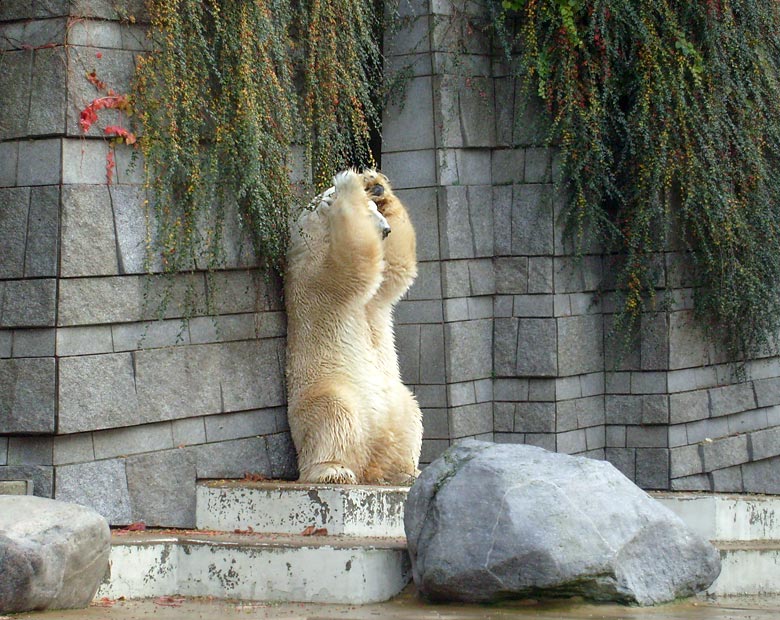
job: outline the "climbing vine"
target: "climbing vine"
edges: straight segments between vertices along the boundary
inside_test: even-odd
[[[663,284],[664,251],[674,247],[674,230],[680,233],[683,248],[692,263],[696,311],[722,338],[734,357],[750,354],[771,343],[780,325],[780,65],[780,4],[758,0],[593,0],[506,0],[494,4],[495,22],[508,59],[514,63],[529,92],[541,98],[550,119],[550,140],[559,146],[568,199],[565,214],[568,232],[580,245],[594,235],[615,252],[623,298],[621,318],[630,324],[657,301],[654,291]]]
[[[141,130],[139,143],[144,155],[149,187],[154,198],[149,206],[153,226],[149,242],[153,255],[162,257],[164,269],[171,272],[224,265],[224,219],[233,212],[251,236],[257,253],[271,269],[282,272],[290,207],[296,203],[296,185],[291,181],[292,153],[297,150],[303,154],[303,167],[313,171],[313,184],[318,190],[330,184],[331,177],[340,167],[371,164],[370,133],[378,127],[377,97],[381,81],[378,13],[372,3],[347,0],[147,0],[152,51],[139,60],[133,96]]]

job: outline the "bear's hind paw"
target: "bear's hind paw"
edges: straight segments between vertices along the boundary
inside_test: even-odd
[[[354,472],[349,468],[337,462],[327,462],[325,463],[318,463],[308,468],[304,475],[301,476],[301,480],[317,483],[336,484],[357,484],[357,478]]]

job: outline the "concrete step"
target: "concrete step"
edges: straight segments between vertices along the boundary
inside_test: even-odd
[[[697,493],[672,493],[658,492],[651,495],[681,517],[691,529],[706,539],[713,541],[747,541],[780,540],[780,496]]]
[[[329,535],[392,537],[404,537],[403,506],[409,487],[353,485],[349,486],[317,485],[283,482],[256,482],[224,480],[199,482],[197,490],[196,526],[200,529],[230,531],[251,529],[256,532],[299,534],[309,527],[326,528]]]
[[[708,593],[723,596],[748,595],[780,595],[780,541],[772,541],[745,541],[733,542],[715,541],[715,546],[720,550],[722,565],[721,574],[709,589]]]
[[[385,601],[399,593],[410,580],[410,568],[405,538],[367,538],[340,536],[320,536],[245,534],[193,531],[147,531],[128,533],[114,532],[110,557],[110,571],[95,598],[129,599],[178,595],[254,601],[361,604]]]

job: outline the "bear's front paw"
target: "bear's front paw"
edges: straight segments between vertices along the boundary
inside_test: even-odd
[[[338,484],[357,484],[357,477],[351,469],[337,462],[327,462],[325,463],[318,463],[307,468],[307,471],[302,472],[300,480],[317,483]]]

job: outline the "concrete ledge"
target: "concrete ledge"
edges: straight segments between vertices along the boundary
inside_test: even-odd
[[[361,604],[384,601],[399,593],[409,581],[411,573],[405,539],[371,539],[350,537],[184,532],[173,535],[164,533],[145,532],[113,535],[109,572],[95,598],[141,598],[171,595],[197,596],[262,601]]]
[[[231,481],[210,481],[198,483],[196,523],[199,529],[230,531],[237,529],[292,534],[300,534],[306,527],[326,528],[331,535],[390,537],[404,537],[403,507],[408,487],[350,485],[345,487],[291,483]]]

